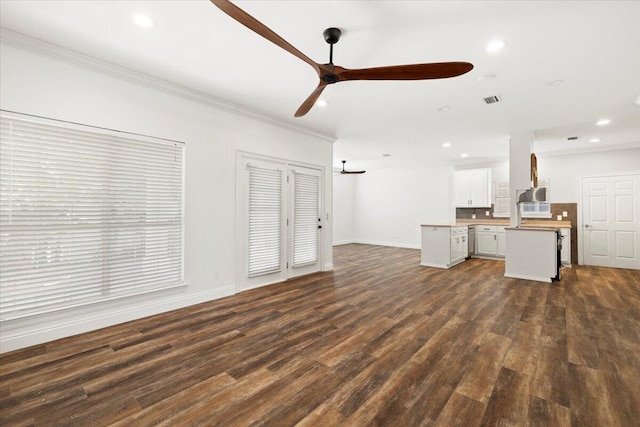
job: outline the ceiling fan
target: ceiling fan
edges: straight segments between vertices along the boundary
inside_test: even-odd
[[[473,64],[465,62],[450,62],[402,65],[357,69],[348,69],[333,64],[333,46],[340,39],[341,30],[337,28],[328,28],[323,33],[325,40],[330,45],[329,64],[316,63],[294,47],[281,37],[256,19],[232,3],[228,0],[211,0],[212,3],[228,15],[251,30],[312,66],[319,76],[320,81],[316,88],[302,104],[295,113],[295,117],[300,117],[306,114],[313,106],[326,86],[337,82],[353,80],[413,80],[436,79],[455,77],[467,73],[473,69]]]
[[[349,171],[345,170],[345,168],[346,160],[342,160],[342,169],[340,172],[340,174],[362,174],[366,172],[366,171],[363,170],[359,171]]]

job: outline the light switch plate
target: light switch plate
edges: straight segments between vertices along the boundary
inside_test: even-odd
[[[562,216],[566,218],[567,216],[568,218],[568,213],[567,211],[563,211]]]

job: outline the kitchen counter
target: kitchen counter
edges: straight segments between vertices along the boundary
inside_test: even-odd
[[[458,219],[455,223],[445,224],[421,224],[422,226],[431,227],[452,227],[474,225],[490,225],[510,227],[510,223],[509,220],[487,219],[482,220],[480,219],[472,220],[474,219]],[[555,221],[533,220],[523,220],[521,228],[547,228],[555,230],[562,228],[571,228],[571,221]]]
[[[548,227],[506,227],[505,277],[509,277],[550,283],[558,274],[557,229]]]
[[[522,222],[522,227],[544,227],[556,229],[561,228],[571,228],[571,221],[538,220],[536,219],[524,219]],[[454,225],[491,225],[510,226],[510,222],[509,219],[458,219]]]

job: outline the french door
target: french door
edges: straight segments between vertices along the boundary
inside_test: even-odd
[[[320,207],[320,195],[321,171],[297,166],[289,167],[288,177],[290,198],[289,209],[289,238],[290,256],[288,262],[289,277],[293,277],[320,271],[320,241],[322,226]]]
[[[627,174],[612,176],[588,177],[582,178],[582,226],[583,260],[584,264],[589,265],[635,269],[640,269],[640,174]]]
[[[249,156],[240,156],[238,163],[238,188],[242,201],[238,218],[242,219],[238,227],[238,255],[239,259],[238,284],[239,290],[249,289],[285,280],[289,278],[320,271],[321,267],[321,247],[322,225],[321,218],[322,170],[290,164],[286,162]]]

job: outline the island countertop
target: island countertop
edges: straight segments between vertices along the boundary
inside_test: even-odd
[[[475,225],[502,226],[511,228],[509,220],[502,220],[458,219],[455,223],[425,224],[421,224],[421,226],[430,227],[453,227]],[[527,228],[547,228],[556,230],[560,228],[572,228],[570,221],[555,221],[533,220],[524,220],[521,227],[518,229]]]

